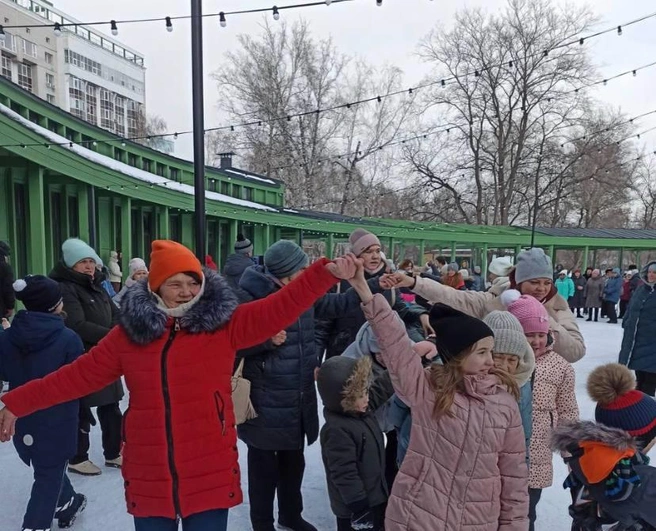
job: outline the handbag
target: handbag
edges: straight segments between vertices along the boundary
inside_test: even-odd
[[[251,382],[242,376],[243,372],[244,360],[242,357],[234,374],[231,378],[232,390],[232,397],[236,424],[239,425],[258,416],[253,406],[250,398]]]

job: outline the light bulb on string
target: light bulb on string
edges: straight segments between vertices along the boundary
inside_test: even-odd
[[[332,0],[325,0],[325,4],[328,6],[330,6],[332,2]]]
[[[166,24],[166,29],[168,32],[172,32],[173,31],[173,27],[171,18],[172,17],[168,16],[165,18]]]
[[[117,24],[115,20],[111,20],[110,22],[110,26],[111,32],[113,36],[117,36],[118,34],[118,29]]]
[[[376,0],[377,7],[378,5],[379,7],[382,6],[382,0]]]
[[[273,6],[272,12],[273,10],[273,16],[274,20],[279,20],[280,18],[280,14],[277,6]]]
[[[53,31],[56,37],[60,37],[62,33],[62,31],[60,23],[55,22],[54,25],[54,29]]]
[[[221,27],[226,27],[227,25],[226,17],[224,12],[220,12],[219,15],[219,22]]]
[[[621,36],[623,32],[622,33],[622,29],[621,25],[617,27],[617,32],[618,36]]]

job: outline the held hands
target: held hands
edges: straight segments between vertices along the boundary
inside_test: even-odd
[[[385,274],[379,277],[379,284],[381,289],[388,290],[392,289],[398,285],[398,282],[394,274]]]
[[[416,281],[414,277],[409,276],[404,273],[397,272],[390,275],[392,277],[393,277],[396,283],[395,287],[401,287],[410,288],[414,286]]]
[[[355,276],[357,267],[356,266],[356,261],[358,260],[353,253],[349,253],[341,257],[337,258],[325,266],[332,275],[338,279],[349,280]]]
[[[423,329],[424,331],[424,335],[426,338],[435,337],[436,334],[434,330],[431,326],[429,320],[429,315],[427,314],[422,314],[420,317],[420,321]]]
[[[11,439],[15,432],[15,425],[17,417],[10,412],[5,406],[0,412],[0,442],[7,442]]]
[[[287,334],[285,330],[283,330],[271,338],[272,343],[276,346],[280,346],[285,343],[287,336]]]

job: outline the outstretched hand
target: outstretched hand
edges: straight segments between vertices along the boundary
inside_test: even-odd
[[[353,253],[349,253],[341,257],[337,258],[330,262],[325,266],[332,275],[338,279],[349,280],[356,276],[357,268],[356,262],[359,261]]]
[[[387,290],[392,289],[398,285],[398,282],[394,274],[385,274],[379,277],[379,284],[382,289]]]
[[[414,286],[415,282],[415,278],[407,275],[404,273],[397,272],[390,275],[392,277],[393,277],[396,283],[396,287],[401,287],[410,288]]]
[[[10,412],[5,406],[0,412],[0,442],[8,442],[13,436],[15,432],[15,425],[17,417]]]

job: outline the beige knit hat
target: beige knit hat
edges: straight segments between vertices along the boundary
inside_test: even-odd
[[[494,331],[494,352],[501,354],[516,355],[519,359],[519,364],[515,376],[517,382],[520,387],[526,383],[530,378],[535,367],[535,357],[532,349],[525,336],[522,326],[519,321],[514,315],[507,311],[492,311],[482,320]]]

